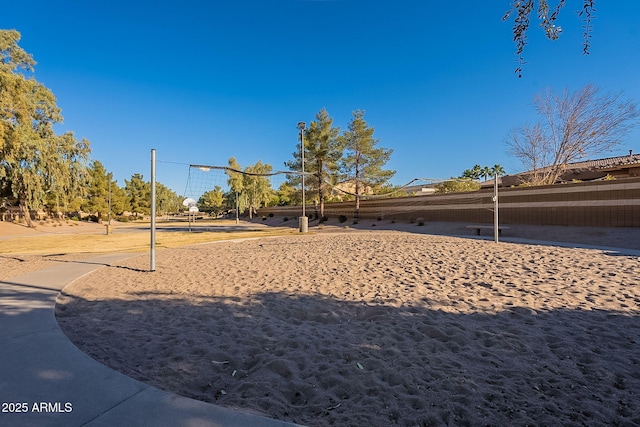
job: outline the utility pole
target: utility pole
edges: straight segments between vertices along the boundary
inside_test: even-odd
[[[301,151],[301,168],[302,176],[301,174],[302,186],[302,215],[299,220],[299,232],[308,232],[308,218],[306,217],[305,194],[305,158],[304,131],[306,127],[306,123],[301,121],[302,122],[298,122],[297,126],[300,131]]]

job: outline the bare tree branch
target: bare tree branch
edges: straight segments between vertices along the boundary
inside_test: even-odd
[[[554,184],[568,163],[610,151],[615,148],[629,131],[639,124],[640,112],[633,101],[624,99],[622,93],[610,93],[602,94],[599,88],[593,85],[588,85],[574,92],[565,89],[558,97],[549,90],[534,97],[534,104],[541,118],[540,122],[533,126],[526,125],[514,130],[508,139],[507,144],[509,153],[520,159],[524,166],[533,172],[529,182],[533,184]]]

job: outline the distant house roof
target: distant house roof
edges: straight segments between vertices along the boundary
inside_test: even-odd
[[[568,164],[566,170],[575,169],[616,170],[623,166],[640,165],[640,154],[631,154],[629,155],[621,156],[592,160],[587,160]]]
[[[582,161],[566,164],[562,173],[559,179],[562,181],[581,180],[593,180],[600,179],[609,174],[617,178],[640,176],[640,154],[635,154],[630,150],[629,155]],[[501,177],[499,182],[504,186],[515,185],[519,184],[526,176],[532,174],[534,171],[528,171],[517,174]],[[487,184],[483,182],[483,187]]]

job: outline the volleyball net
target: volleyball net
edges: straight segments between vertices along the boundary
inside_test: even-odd
[[[258,209],[272,208],[271,212],[279,212],[285,216],[290,209],[293,216],[296,208],[302,204],[302,182],[304,176],[305,184],[305,199],[307,206],[315,206],[317,211],[319,188],[322,187],[325,212],[348,214],[354,212],[352,201],[358,197],[362,203],[360,207],[362,213],[370,217],[388,218],[394,216],[407,216],[418,215],[422,211],[437,208],[431,206],[434,198],[412,196],[426,196],[436,192],[436,187],[444,183],[457,182],[464,183],[473,181],[459,179],[415,178],[403,185],[383,187],[374,192],[365,186],[361,187],[358,195],[352,182],[332,182],[327,179],[320,183],[314,174],[288,170],[272,171],[270,166],[259,164],[240,170],[225,166],[190,164],[184,196],[193,201],[200,209],[219,212],[237,210],[242,213],[249,211],[249,215],[257,213]],[[490,212],[493,208],[489,195],[473,193],[453,193],[438,197],[437,209],[485,209]]]

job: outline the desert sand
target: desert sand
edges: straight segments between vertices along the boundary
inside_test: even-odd
[[[119,264],[99,269],[69,285],[59,297],[55,311],[61,328],[80,349],[112,368],[162,389],[204,401],[310,426],[537,425],[640,425],[640,258],[617,251],[510,243],[402,231],[380,230],[380,226],[362,230],[331,227],[304,235],[213,243],[158,251],[156,272],[148,272],[148,256],[137,255]],[[539,229],[534,234],[544,240],[559,239],[559,234]],[[607,246],[608,236],[595,235],[589,243]]]

